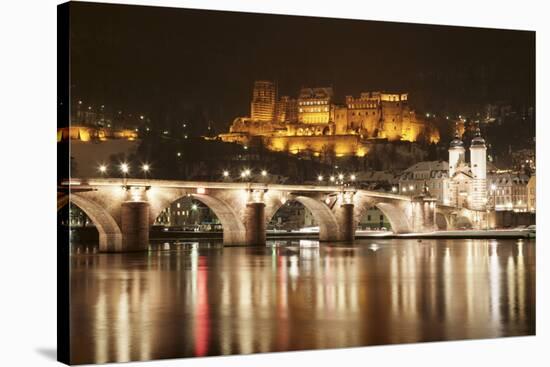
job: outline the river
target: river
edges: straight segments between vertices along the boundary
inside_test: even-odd
[[[332,348],[431,341],[530,335],[535,334],[535,242],[531,240],[448,240],[384,239],[378,240],[360,240],[347,244],[328,244],[305,240],[271,242],[266,247],[223,247],[216,243],[172,244],[157,244],[147,253],[125,254],[100,254],[95,245],[73,245],[71,259],[71,363],[98,363],[185,357]]]

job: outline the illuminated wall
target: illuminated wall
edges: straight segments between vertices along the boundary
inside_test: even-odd
[[[363,144],[358,136],[349,135],[345,136],[292,136],[270,137],[264,138],[264,142],[267,148],[274,151],[288,152],[295,154],[307,152],[311,152],[313,156],[334,156],[339,157],[352,155],[363,156],[367,154],[369,148]]]
[[[132,141],[138,139],[138,134],[136,131],[128,129],[120,130],[115,130],[107,128],[97,128],[78,126],[70,126],[72,127],[59,128],[57,131],[57,140],[58,142],[70,140],[76,140],[86,142],[93,140],[104,141],[111,139],[123,139]]]

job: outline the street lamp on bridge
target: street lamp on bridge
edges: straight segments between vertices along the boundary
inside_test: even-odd
[[[127,176],[130,170],[129,164],[125,162],[124,162],[120,164],[120,171],[122,172],[124,180],[124,186],[126,186]]]
[[[150,172],[151,168],[150,164],[146,163],[144,163],[141,167],[141,169],[144,175],[144,178],[147,178],[147,174]]]
[[[104,164],[100,164],[98,168],[98,171],[102,174],[100,175],[105,175],[107,172],[107,166]]]
[[[247,168],[247,169],[242,170],[240,175],[242,179],[249,182],[250,180],[251,174],[251,170]]]

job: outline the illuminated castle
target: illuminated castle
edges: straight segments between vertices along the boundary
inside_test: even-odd
[[[334,93],[332,87],[302,88],[296,99],[285,95],[277,99],[277,88],[272,81],[255,81],[254,86],[250,117],[238,117],[233,121],[229,133],[219,135],[223,141],[248,144],[255,138],[261,137],[267,148],[276,151],[287,151],[292,153],[309,152],[316,156],[329,153],[339,156],[355,155],[362,156],[367,153],[373,140],[400,141],[413,142],[423,140],[429,142],[439,142],[439,131],[425,121],[418,117],[408,104],[408,93],[363,92],[359,97],[347,96],[344,104],[339,104],[334,101]]]

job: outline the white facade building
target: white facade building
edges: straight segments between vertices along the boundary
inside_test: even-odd
[[[487,175],[486,148],[485,141],[481,136],[479,128],[477,128],[475,136],[472,140],[470,147],[470,157],[471,171],[473,176],[472,185],[471,198],[469,208],[476,210],[481,210],[486,209],[487,203],[487,183],[486,179]]]
[[[400,178],[399,189],[400,194],[415,196],[427,192],[441,204],[478,210],[485,210],[488,204],[487,191],[487,173],[486,146],[478,128],[470,146],[471,164],[466,163],[464,144],[457,134],[450,144],[449,151],[449,162],[442,161],[420,162],[407,169]]]

